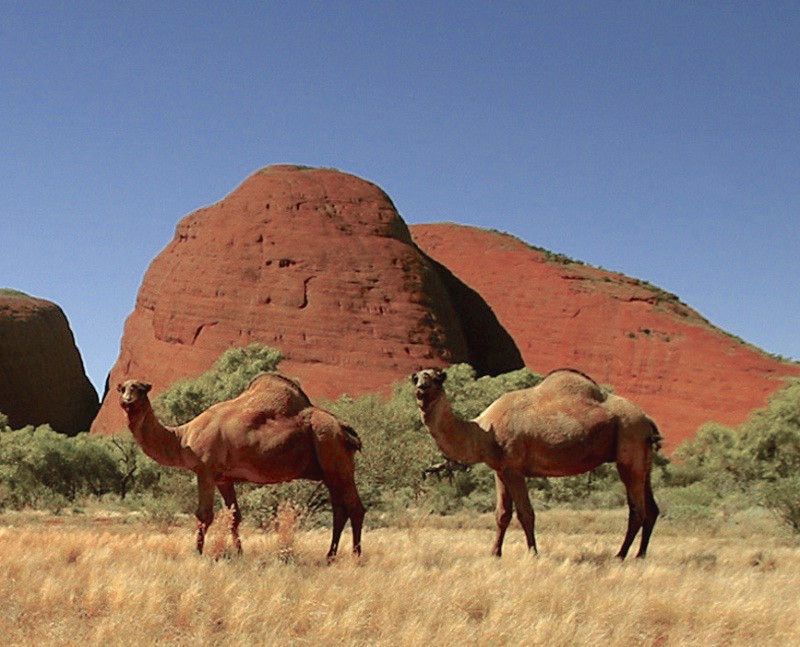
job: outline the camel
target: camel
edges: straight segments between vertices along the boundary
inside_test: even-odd
[[[638,531],[642,530],[638,558],[644,558],[659,511],[651,487],[651,472],[654,452],[660,448],[662,438],[654,422],[626,398],[605,394],[593,379],[574,369],[560,369],[552,372],[537,386],[504,394],[471,421],[462,420],[453,412],[444,390],[446,374],[438,369],[426,369],[411,375],[422,420],[446,458],[462,463],[485,463],[495,472],[497,529],[492,554],[500,558],[504,537],[515,507],[530,550],[538,554],[534,533],[535,516],[526,485],[526,477],[556,477],[585,473],[604,463],[615,462],[621,479],[626,489],[629,512],[627,531],[617,557],[624,560]]]
[[[231,532],[237,552],[242,552],[238,528],[241,516],[233,483],[244,481],[261,484],[270,484],[301,479],[320,481],[328,488],[333,510],[333,534],[328,556],[329,561],[334,559],[345,523],[350,519],[353,537],[353,552],[359,556],[362,525],[365,511],[356,488],[354,476],[354,453],[362,448],[357,432],[331,414],[314,406],[299,386],[289,378],[275,372],[258,374],[239,397],[212,406],[189,422],[170,428],[159,422],[147,397],[152,385],[138,380],[128,380],[119,384],[120,403],[127,415],[129,429],[145,453],[160,464],[192,471],[197,476],[198,496],[196,549],[202,555],[206,533],[213,520],[214,488],[218,488],[226,506],[232,510]]]

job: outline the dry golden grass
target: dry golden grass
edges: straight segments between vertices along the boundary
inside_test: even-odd
[[[349,527],[342,543],[344,555],[334,565],[327,565],[328,530],[287,532],[286,519],[282,530],[266,534],[243,525],[244,557],[232,557],[223,522],[213,525],[206,556],[196,556],[190,525],[162,528],[136,520],[8,514],[0,518],[0,634],[3,645],[393,645],[704,646],[795,645],[800,639],[800,547],[795,539],[732,525],[691,532],[663,523],[657,526],[648,560],[619,563],[613,558],[624,524],[622,513],[550,511],[539,514],[539,558],[525,554],[520,528],[510,528],[505,555],[499,561],[487,555],[494,534],[490,517],[431,519],[408,517],[397,527],[366,530],[360,561],[348,555]]]

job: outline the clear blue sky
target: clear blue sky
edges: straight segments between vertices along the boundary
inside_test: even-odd
[[[373,181],[387,191],[408,223],[451,221],[504,230],[536,245],[649,281],[676,294],[718,326],[773,353],[800,360],[800,6],[795,2],[691,1],[591,2],[233,2],[5,1],[0,24],[0,285],[52,300],[65,310],[91,379],[99,390],[117,356],[124,323],[149,263],[169,241],[180,217],[224,197],[254,170],[278,162],[335,167]]]

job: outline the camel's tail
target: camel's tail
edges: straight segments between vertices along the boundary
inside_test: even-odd
[[[651,427],[651,432],[649,440],[653,451],[659,451],[662,447],[664,438],[659,431],[657,426],[653,420],[647,417],[647,420]]]
[[[344,433],[345,442],[348,447],[350,447],[356,451],[360,451],[362,448],[362,442],[359,436],[355,430],[348,425],[342,424],[341,427]]]

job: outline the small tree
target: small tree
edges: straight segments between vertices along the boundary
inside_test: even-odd
[[[779,520],[789,527],[794,532],[800,534],[800,477],[794,476],[779,479],[763,484],[760,494],[760,498],[762,505],[773,512]]]
[[[231,348],[220,357],[211,369],[197,378],[177,381],[155,399],[154,407],[165,424],[174,425],[185,423],[216,403],[236,397],[246,388],[253,377],[262,372],[275,370],[282,359],[281,350],[258,344],[253,344],[246,347]]]
[[[695,438],[683,444],[676,453],[676,457],[684,463],[674,469],[676,475],[689,474],[696,480],[708,483],[718,498],[735,492],[746,496],[772,511],[794,531],[800,533],[800,420],[800,380],[794,380],[771,398],[768,406],[755,412],[746,422],[734,429],[715,423],[704,424]]]

